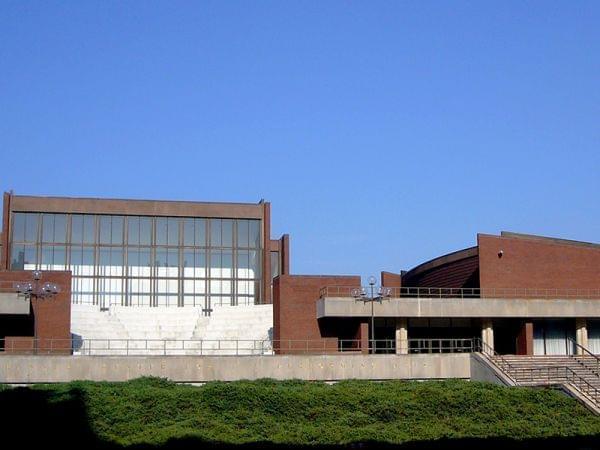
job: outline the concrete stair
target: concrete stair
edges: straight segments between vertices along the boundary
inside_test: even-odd
[[[496,355],[491,357],[492,362],[513,379],[517,385],[529,386],[552,385],[565,385],[572,394],[581,400],[596,413],[600,413],[600,378],[597,368],[597,360],[592,356],[573,355],[569,356],[516,356],[510,355],[500,356]]]
[[[273,321],[273,313],[272,304],[261,305],[215,306],[206,327],[198,327],[194,330],[193,339],[202,340],[204,354],[249,354],[261,354],[270,353],[272,349],[271,340]]]

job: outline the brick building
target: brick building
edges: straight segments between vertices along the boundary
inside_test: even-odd
[[[375,346],[378,352],[395,352],[402,353],[428,351],[423,345],[436,345],[436,340],[448,347],[460,347],[461,339],[470,342],[479,337],[487,347],[500,353],[537,355],[570,354],[576,350],[575,342],[600,354],[600,245],[596,244],[506,232],[498,236],[478,234],[476,246],[441,256],[398,274],[383,272],[380,280],[386,294],[378,302],[365,302],[356,296],[361,280],[357,277],[299,277],[284,274],[275,280],[275,320],[278,335],[285,351],[286,339],[294,340],[306,335],[323,341],[322,346],[332,347],[361,346],[359,341],[374,336],[369,334],[371,311],[373,306]]]
[[[3,348],[45,347],[73,338],[129,339],[133,337],[192,339],[212,337],[207,319],[219,313],[228,333],[218,338],[268,339],[276,353],[346,351],[396,353],[455,350],[475,339],[503,354],[567,354],[575,351],[574,341],[600,354],[600,245],[589,243],[504,232],[497,236],[479,234],[475,246],[432,259],[407,271],[381,272],[379,301],[370,301],[370,286],[362,287],[360,276],[290,275],[289,237],[270,238],[270,204],[263,201],[253,204],[39,197],[5,194],[0,242],[0,339]],[[32,270],[41,270],[45,279],[60,285],[61,293],[50,301],[32,297],[29,303],[14,292],[13,283],[32,279]],[[159,320],[164,316],[183,329],[185,320],[188,331],[161,335],[166,325]],[[272,321],[254,324],[254,338],[248,325],[251,315],[272,313]],[[144,311],[161,311],[152,317],[156,331],[144,329]],[[132,332],[109,315],[120,314],[124,320],[134,320]],[[236,316],[240,325],[228,323]],[[236,314],[245,307],[246,316]]]

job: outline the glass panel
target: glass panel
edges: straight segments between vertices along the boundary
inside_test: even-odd
[[[67,218],[65,214],[54,214],[54,237],[53,242],[58,243],[66,243],[67,229]]]
[[[83,275],[79,272],[82,265],[82,258],[83,254],[82,252],[83,248],[81,246],[77,246],[73,245],[70,249],[70,254],[69,259],[70,257],[69,267],[72,272],[72,276]]]
[[[224,247],[233,247],[233,220],[229,219],[222,219],[222,241],[221,245]]]
[[[152,231],[152,218],[148,217],[140,217],[139,222],[140,220],[140,239],[139,241],[140,245],[151,245]]]
[[[195,246],[195,220],[191,218],[184,218],[183,244],[186,246]]]
[[[176,218],[168,218],[168,245],[173,246],[179,246],[179,220]]]
[[[23,213],[14,213],[13,218],[13,229],[12,236],[13,242],[21,242],[25,240],[25,231],[26,215]]]
[[[139,217],[127,217],[128,229],[128,233],[127,240],[128,244],[133,245],[139,245],[139,240],[140,238],[139,231],[140,224]]]
[[[221,262],[222,266],[221,276],[224,278],[229,278],[233,277],[233,259],[231,250],[226,250],[222,252]]]
[[[210,253],[210,278],[221,278],[221,251],[217,250],[212,250]]]
[[[23,250],[24,248],[23,269],[26,270],[35,270],[37,265],[36,264],[36,259],[37,249],[35,245],[24,245]]]
[[[37,233],[38,213],[14,213],[13,218],[12,238],[13,242],[37,242]]]
[[[66,246],[53,246],[53,261],[52,270],[65,270],[66,266]]]
[[[158,267],[167,267],[167,253],[166,249],[158,249],[156,250],[155,261],[155,266]]]
[[[221,219],[210,219],[210,230],[211,236],[210,245],[214,247],[221,247]]]
[[[260,276],[260,256],[258,251],[249,251],[249,278],[259,278]]]
[[[11,270],[24,270],[24,262],[25,256],[24,245],[20,244],[13,244],[11,251]]]
[[[118,245],[123,243],[123,217],[119,216],[112,216],[112,230],[111,243],[114,245]]]
[[[237,277],[245,279],[246,278],[251,278],[249,268],[249,250],[238,250],[237,255]]]
[[[103,266],[104,268],[110,266],[110,248],[100,248],[98,253],[99,255],[99,266]]]
[[[278,277],[279,273],[279,252],[270,252],[271,262],[270,260],[271,270],[271,274],[272,278]]]
[[[27,213],[25,223],[25,241],[30,242],[37,242],[38,238],[38,223],[39,213]]]
[[[43,246],[41,250],[41,269],[44,270],[50,270],[53,262],[53,248],[48,246]]]
[[[85,215],[83,219],[83,242],[87,244],[95,244],[95,221],[96,217],[92,215]]]
[[[112,248],[111,251],[111,266],[117,268],[120,274],[123,265],[124,255],[123,248]]]
[[[260,224],[260,220],[249,220],[249,242],[251,247],[255,248],[259,248],[261,247]]]
[[[99,216],[99,240],[100,244],[111,244],[111,216]]]
[[[167,245],[168,222],[166,218],[156,218],[156,245]]]
[[[183,262],[182,260],[183,268],[183,277],[194,277],[194,268],[195,264],[194,259],[194,250],[184,250],[183,253]]]
[[[206,231],[207,221],[204,219],[195,219],[195,245],[198,247],[206,247]]]
[[[72,215],[71,220],[71,244],[81,244],[83,241],[83,236],[84,220],[82,215]]]
[[[249,238],[248,234],[249,230],[249,225],[247,220],[237,220],[237,243],[238,247],[243,247],[245,248],[249,246]]]
[[[42,242],[53,242],[54,238],[54,214],[42,214]]]
[[[90,276],[94,274],[94,247],[83,247],[82,254],[82,265],[80,269],[81,274]]]

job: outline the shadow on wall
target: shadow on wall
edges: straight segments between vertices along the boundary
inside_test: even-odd
[[[295,449],[299,450],[338,449],[405,449],[418,450],[431,449],[442,450],[459,449],[463,450],[500,449],[522,450],[535,448],[585,450],[599,447],[600,437],[513,440],[507,439],[445,439],[396,445],[374,442],[355,443],[350,445],[330,446],[300,446],[278,445],[266,442],[240,445],[223,444],[216,442],[208,442],[195,438],[184,438],[174,439],[161,446],[149,445],[120,446],[99,438],[89,426],[83,391],[76,389],[67,389],[61,394],[51,396],[48,392],[22,387],[11,389],[3,389],[0,385],[0,410],[1,438],[3,443],[15,442],[21,448],[55,448],[60,450],[75,449],[91,449],[114,450],[126,448],[131,449],[222,449],[230,448],[247,449]]]

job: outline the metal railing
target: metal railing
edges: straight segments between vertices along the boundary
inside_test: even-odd
[[[600,289],[559,289],[537,288],[457,288],[435,287],[390,287],[392,298],[400,298],[404,297],[411,298],[494,298],[512,299],[516,298],[539,299],[600,299]],[[352,286],[326,286],[321,288],[319,294],[320,298],[335,297],[354,297],[353,293],[358,289],[362,289],[367,291],[368,287]]]
[[[582,366],[588,369],[597,376],[600,377],[600,358],[585,347],[579,344],[573,339],[568,337],[567,340],[575,349],[574,356],[575,360],[579,362]]]
[[[0,340],[0,355],[15,354],[44,355],[105,356],[248,356],[286,354],[396,354],[396,339],[342,339],[328,338],[311,340],[307,339],[259,340],[227,339],[203,340],[185,339],[55,339],[10,338]],[[464,353],[476,351],[476,346],[473,339],[408,339],[404,353],[418,354],[429,353]]]
[[[560,365],[556,366],[534,367],[524,367],[512,365],[509,361],[480,339],[475,339],[475,345],[478,351],[490,362],[500,369],[501,372],[517,385],[524,383],[539,384],[557,384],[568,383],[577,391],[587,398],[595,407],[600,407],[600,389],[592,384],[569,367]]]
[[[592,384],[586,379],[567,366],[548,366],[544,367],[522,367],[514,368],[513,375],[516,379],[518,383],[543,384],[558,384],[567,383],[583,395],[597,407],[600,406],[600,389]]]
[[[445,339],[408,339],[408,352],[416,354],[417,353],[470,353],[476,351],[475,340],[471,338],[447,338]]]

